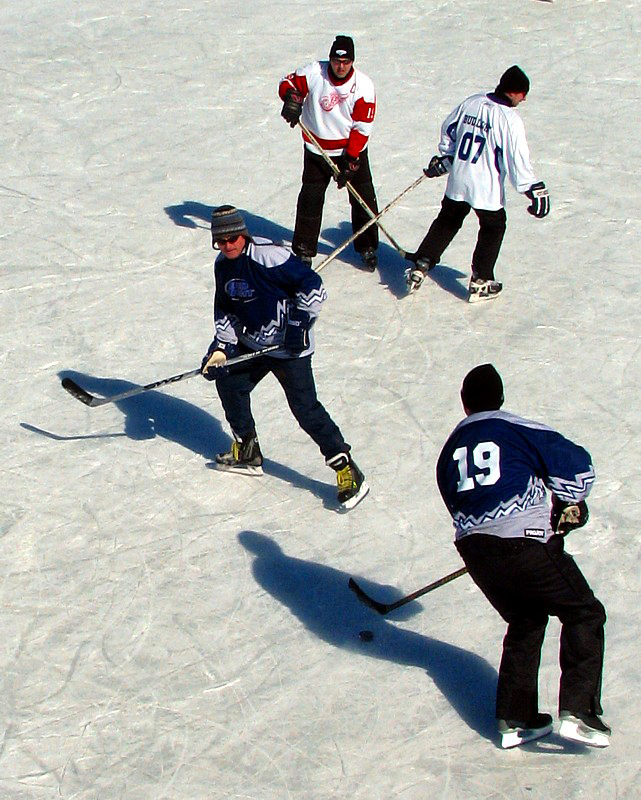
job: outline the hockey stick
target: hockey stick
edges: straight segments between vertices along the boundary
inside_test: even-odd
[[[372,598],[358,585],[354,579],[350,577],[348,585],[351,590],[356,594],[359,600],[382,615],[386,614],[442,586],[467,573],[468,569],[464,567],[456,571],[445,576],[399,600],[389,604],[382,603]]]
[[[376,216],[371,219],[341,245],[329,254],[314,271],[318,272],[334,259],[345,249],[363,232],[372,225],[377,223],[381,216],[382,216],[402,199],[402,197],[415,188],[427,177],[423,174],[385,206]],[[403,257],[407,257],[408,253],[403,250],[398,250]]]
[[[379,215],[376,215],[349,181],[345,185],[349,192],[378,226],[381,231],[395,248],[405,258],[406,252],[386,230],[378,220]],[[340,172],[338,167],[322,147],[312,132],[299,120],[300,127],[311,142],[319,151],[323,158],[330,167],[336,179]],[[362,227],[361,231],[366,229]]]
[[[62,380],[62,387],[81,402],[90,407],[95,407],[129,398],[150,390],[169,384],[179,382],[201,374],[201,369],[199,368],[186,372],[114,395],[109,397],[101,398],[96,397],[81,387],[74,381],[67,377]],[[259,357],[267,353],[280,349],[281,345],[273,345],[257,351],[244,354],[226,361],[223,366],[229,366]]]

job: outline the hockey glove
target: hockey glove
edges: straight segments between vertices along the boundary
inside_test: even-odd
[[[550,212],[550,202],[549,193],[543,182],[539,182],[532,185],[529,190],[524,193],[531,201],[531,205],[527,208],[528,212],[537,218],[543,218]]]
[[[284,335],[283,345],[290,355],[294,357],[298,356],[309,347],[310,343],[309,337],[310,317],[308,313],[304,311],[294,307],[289,312]]]
[[[222,369],[227,361],[227,358],[233,356],[237,349],[235,344],[223,342],[214,339],[209,348],[201,363],[201,374],[208,380],[213,380],[227,373],[227,370]]]
[[[435,154],[430,161],[429,166],[423,169],[424,174],[429,178],[439,177],[447,173],[447,163],[452,161],[450,157],[441,157]]]
[[[564,536],[571,531],[584,526],[587,522],[589,518],[589,512],[586,502],[582,500],[577,503],[565,502],[553,495],[552,498],[552,506],[550,518],[550,524],[553,530],[560,535]]]
[[[347,183],[351,181],[360,167],[360,162],[358,157],[351,156],[345,153],[341,158],[340,167],[340,171],[336,177],[336,181],[339,189],[344,188]]]
[[[304,98],[300,93],[293,89],[290,89],[286,92],[281,115],[290,125],[293,129],[296,126],[301,116]]]

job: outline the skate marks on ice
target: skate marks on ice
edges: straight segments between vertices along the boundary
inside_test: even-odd
[[[331,645],[374,658],[405,666],[415,666],[425,672],[467,725],[488,740],[497,741],[494,716],[494,702],[497,674],[495,669],[481,657],[443,641],[399,628],[387,618],[382,618],[362,605],[348,588],[349,575],[343,571],[317,563],[287,556],[273,539],[256,531],[244,530],[238,534],[239,543],[254,556],[252,571],[257,583],[277,600],[288,608],[310,632]],[[365,629],[373,632],[373,639],[365,645],[359,638],[359,632]],[[415,603],[405,608],[414,608],[416,614],[421,605]],[[413,613],[406,610],[405,619]]]

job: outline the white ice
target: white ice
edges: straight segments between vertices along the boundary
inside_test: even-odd
[[[2,465],[0,527],[0,796],[14,800],[223,800],[354,800],[638,798],[640,765],[639,530],[640,246],[640,8],[638,0],[361,0],[216,2],[30,0],[0,9],[3,126],[0,188]],[[197,367],[211,339],[212,259],[207,223],[211,207],[228,201],[244,209],[254,231],[290,241],[302,162],[300,136],[282,121],[275,87],[285,72],[326,54],[336,33],[355,36],[358,64],[376,83],[379,107],[369,153],[381,206],[416,179],[434,151],[442,117],[467,94],[493,88],[503,69],[518,62],[533,81],[523,114],[536,175],[550,187],[553,211],[543,222],[527,215],[525,198],[509,190],[508,231],[496,271],[505,291],[495,303],[470,306],[464,300],[477,224],[470,219],[420,293],[405,297],[402,258],[385,243],[376,275],[359,271],[352,248],[321,272],[330,296],[318,324],[315,369],[320,398],[343,430],[372,488],[370,496],[348,516],[335,513],[333,474],[288,412],[279,386],[268,378],[253,398],[267,470],[260,480],[215,473],[206,466],[230,438],[213,385],[198,378],[115,405],[88,409],[62,390],[59,378],[69,373],[92,392],[110,394]],[[597,472],[589,525],[566,542],[609,613],[603,714],[614,730],[607,752],[569,746],[556,735],[508,753],[497,746],[492,704],[504,625],[466,576],[387,617],[376,616],[348,591],[348,576],[356,575],[375,596],[388,602],[460,567],[449,518],[437,492],[433,468],[442,443],[462,415],[457,394],[466,370],[486,360],[495,363],[506,381],[506,409],[546,422],[591,450]],[[439,207],[444,182],[426,180],[384,218],[385,225],[408,251],[416,247]],[[350,235],[345,193],[329,187],[320,256]],[[541,668],[541,709],[556,712],[558,624],[551,622]],[[363,628],[375,632],[370,644],[357,638]]]

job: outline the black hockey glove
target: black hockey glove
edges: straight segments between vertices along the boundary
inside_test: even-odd
[[[572,530],[583,527],[587,522],[589,518],[589,511],[586,502],[582,500],[577,503],[563,501],[552,494],[552,505],[550,519],[550,524],[553,530],[560,535],[564,536]]]
[[[293,89],[290,89],[286,92],[281,115],[290,125],[293,129],[296,126],[301,116],[304,98],[300,93]]]
[[[353,157],[345,153],[341,158],[339,166],[340,170],[339,173],[336,177],[336,181],[339,189],[345,188],[346,183],[351,181],[360,167],[360,162],[358,157]]]
[[[236,353],[237,349],[236,345],[229,343],[222,343],[215,338],[210,345],[207,352],[203,358],[201,364],[201,373],[205,379],[211,381],[224,375],[229,371],[225,366],[226,361]],[[218,354],[216,358],[212,359],[213,354]]]
[[[296,357],[309,347],[310,342],[309,337],[310,317],[308,313],[295,307],[293,307],[289,312],[284,335],[283,345],[290,355]]]
[[[549,193],[543,182],[539,182],[532,185],[529,190],[524,193],[531,201],[531,205],[526,210],[531,214],[537,218],[543,218],[550,212],[550,202]]]
[[[429,178],[439,177],[447,173],[447,165],[449,161],[451,164],[451,158],[434,155],[430,161],[429,166],[423,169],[424,174]]]

